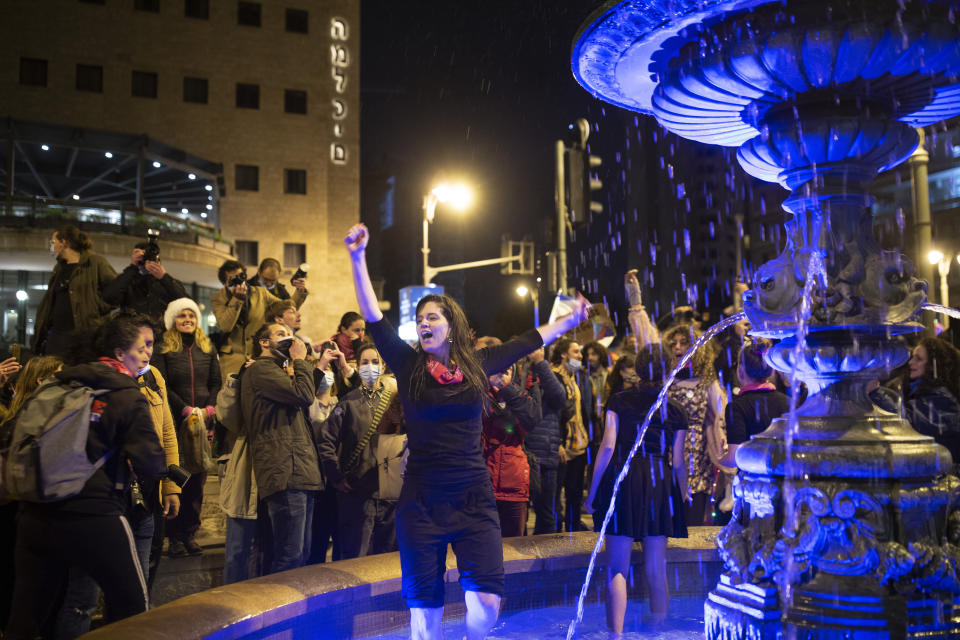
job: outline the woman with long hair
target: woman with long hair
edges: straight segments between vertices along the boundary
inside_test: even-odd
[[[203,550],[194,538],[199,528],[207,468],[189,452],[197,450],[191,444],[188,428],[188,420],[201,420],[212,437],[215,415],[216,398],[221,386],[221,372],[216,351],[200,324],[201,313],[196,303],[191,298],[180,298],[169,303],[164,315],[165,332],[152,364],[159,370],[166,382],[171,411],[178,427],[177,437],[182,464],[192,475],[182,489],[179,514],[165,524],[170,556],[199,555]]]
[[[677,377],[669,392],[669,398],[683,407],[688,417],[688,428],[684,445],[685,464],[680,472],[686,474],[683,480],[687,488],[686,505],[686,520],[689,525],[697,526],[713,522],[707,509],[726,446],[724,416],[727,399],[719,383],[714,363],[715,354],[712,346],[708,343],[700,349]],[[647,346],[662,344],[672,370],[702,333],[694,323],[677,324],[666,329],[662,336],[650,319],[641,303],[631,307],[629,314],[631,326],[641,344]],[[638,287],[635,274],[629,272],[626,277],[628,286]],[[726,473],[733,474],[735,469],[721,469]]]
[[[665,554],[667,537],[687,537],[687,531],[684,517],[682,476],[674,471],[684,465],[683,448],[687,426],[686,416],[681,406],[669,399],[663,410],[655,412],[616,499],[613,516],[607,528],[606,545],[608,560],[608,594],[606,602],[607,624],[614,634],[623,633],[631,550],[635,540],[642,541],[644,574],[648,587],[650,609],[655,622],[664,621],[668,610],[669,592],[666,574]],[[635,442],[647,414],[659,394],[666,367],[660,344],[641,349],[635,361],[636,384],[612,396],[608,403],[603,440],[599,449],[587,500],[587,511],[594,514],[594,529],[599,532],[612,496],[614,482]]]
[[[490,375],[501,372],[522,357],[586,320],[589,304],[580,296],[573,314],[554,323],[527,332],[505,344],[474,350],[469,324],[463,311],[453,299],[440,295],[426,295],[416,306],[417,347],[412,347],[403,342],[381,312],[367,270],[365,254],[370,232],[360,223],[349,230],[344,240],[351,258],[355,289],[360,311],[383,358],[395,374],[407,426],[409,457],[404,484],[397,507],[396,523],[401,559],[403,594],[411,611],[412,638],[442,638],[441,622],[445,587],[443,582],[447,544],[452,544],[465,594],[467,637],[473,640],[484,638],[496,621],[504,585],[502,541],[494,496],[481,445],[483,403]]]
[[[949,450],[954,462],[954,473],[960,470],[960,370],[960,351],[942,338],[925,337],[913,348],[905,375],[894,380],[891,388],[881,387],[871,393],[871,399],[882,408],[902,415],[918,433],[929,436]]]

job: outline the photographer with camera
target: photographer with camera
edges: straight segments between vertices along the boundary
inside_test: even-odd
[[[214,293],[210,300],[220,333],[225,334],[219,348],[220,361],[222,380],[226,380],[230,374],[237,374],[244,362],[252,357],[254,349],[253,336],[259,327],[267,321],[266,309],[268,305],[280,299],[261,286],[248,286],[243,264],[235,260],[228,260],[222,264],[218,271],[218,277],[224,288]],[[305,279],[299,279],[292,298],[297,309],[302,305],[308,294],[305,284]]]
[[[272,573],[300,567],[310,555],[312,517],[317,492],[323,488],[323,480],[306,413],[313,403],[315,394],[313,366],[305,360],[307,349],[284,325],[269,323],[262,326],[255,334],[256,360],[245,369],[241,378],[240,398],[243,422],[247,432],[258,493],[266,508],[273,539]]]
[[[279,279],[282,269],[280,262],[274,258],[265,258],[259,266],[257,274],[245,282],[250,287],[262,287],[276,297],[282,300],[289,300],[291,296],[286,287]],[[298,269],[291,278],[291,285],[298,289],[305,287],[305,280],[310,266],[304,263]]]
[[[148,315],[158,325],[168,304],[172,301],[187,296],[186,290],[180,281],[172,277],[165,269],[160,260],[160,249],[158,244],[159,232],[151,229],[146,242],[137,243],[131,254],[131,263],[110,283],[104,287],[103,295],[105,300],[115,306]]]

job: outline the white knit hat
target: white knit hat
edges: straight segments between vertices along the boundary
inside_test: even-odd
[[[200,326],[201,317],[201,312],[196,302],[189,297],[183,297],[170,302],[164,313],[164,325],[167,330],[174,328],[176,318],[183,310],[188,309],[192,310],[196,315],[198,326]]]

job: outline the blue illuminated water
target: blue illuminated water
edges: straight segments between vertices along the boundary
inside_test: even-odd
[[[702,640],[704,632],[704,601],[702,597],[675,597],[671,599],[668,622],[659,625],[648,622],[644,618],[648,611],[645,601],[628,600],[622,640]],[[576,613],[576,604],[571,604],[520,611],[512,611],[501,614],[499,621],[488,636],[488,640],[561,640],[566,637],[568,622]],[[577,638],[585,640],[606,640],[612,636],[606,627],[604,606],[602,602],[585,606],[583,619],[577,630]],[[463,638],[466,634],[463,619],[444,623],[445,638]],[[374,637],[380,640],[407,640],[410,636],[409,627]]]

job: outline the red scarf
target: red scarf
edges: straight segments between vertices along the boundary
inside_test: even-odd
[[[97,361],[107,365],[119,372],[134,379],[134,375],[123,363],[116,359],[107,357],[100,357]]]
[[[427,370],[438,383],[445,385],[463,382],[463,376],[462,372],[456,365],[452,365],[452,371],[431,356],[427,359],[426,364]]]

